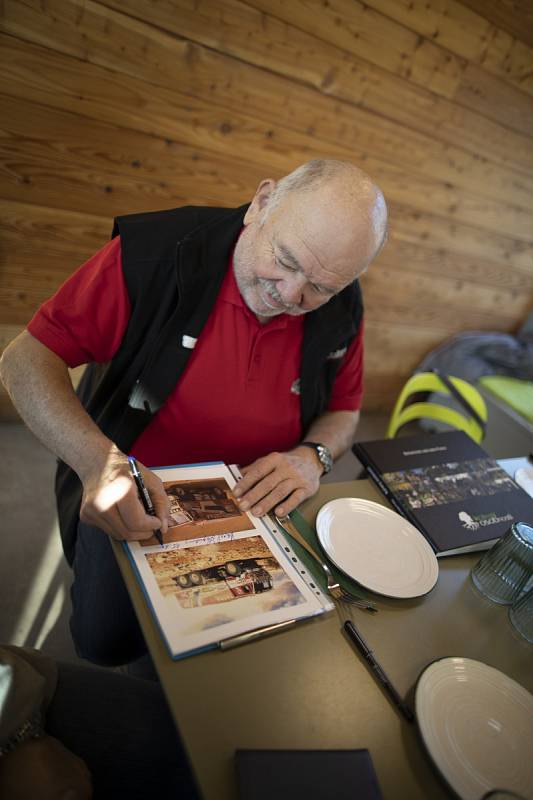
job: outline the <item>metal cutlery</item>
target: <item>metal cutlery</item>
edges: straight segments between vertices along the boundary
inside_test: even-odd
[[[356,606],[370,612],[377,612],[375,605],[369,602],[355,596],[341,586],[335,579],[328,565],[323,561],[298,530],[288,515],[281,518],[274,514],[274,516],[277,522],[284,532],[298,542],[320,566],[327,578],[327,588],[329,593],[335,600]]]

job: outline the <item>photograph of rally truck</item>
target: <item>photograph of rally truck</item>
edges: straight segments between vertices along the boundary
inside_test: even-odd
[[[253,613],[287,605],[296,605],[302,602],[302,596],[288,576],[262,537],[255,534],[251,536],[244,535],[200,543],[191,542],[182,547],[173,547],[146,553],[146,558],[163,596],[177,602],[181,609],[195,609],[222,604],[226,607],[224,618],[229,614]],[[230,612],[229,605],[236,609]]]
[[[271,575],[263,565],[255,559],[244,559],[229,562],[174,576],[174,580],[180,589],[205,587],[214,589],[213,600],[216,593],[217,602],[241,597],[252,596],[272,589],[273,583]],[[194,592],[192,597],[181,595],[181,604],[187,606],[187,600],[200,600],[198,593]],[[205,601],[209,602],[209,591],[202,593]],[[226,598],[220,596],[220,589],[225,590]]]
[[[253,558],[232,561],[175,576],[174,579],[180,588],[204,585],[211,581],[228,581],[241,579],[253,582],[255,591],[264,591],[272,588],[272,579],[270,574],[258,560]]]

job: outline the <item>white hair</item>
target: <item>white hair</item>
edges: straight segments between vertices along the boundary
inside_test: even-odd
[[[296,191],[306,192],[316,188],[317,184],[326,182],[340,175],[350,169],[360,171],[348,162],[330,159],[314,159],[303,164],[278,181],[270,197],[266,212],[266,216],[279,205],[283,198],[291,192]]]

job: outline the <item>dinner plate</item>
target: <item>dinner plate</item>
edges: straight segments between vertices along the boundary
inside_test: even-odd
[[[339,498],[325,504],[318,513],[316,527],[319,540],[328,557],[338,568],[367,589],[389,597],[410,598],[424,595],[432,589],[438,579],[438,562],[432,549],[420,532],[410,523],[395,512],[378,503],[358,498]]]
[[[465,658],[444,658],[429,665],[418,680],[415,695],[416,716],[421,735],[430,756],[446,781],[462,800],[478,800],[490,791],[498,789],[510,791],[531,799],[533,788],[533,698],[527,690],[501,672],[483,663]]]

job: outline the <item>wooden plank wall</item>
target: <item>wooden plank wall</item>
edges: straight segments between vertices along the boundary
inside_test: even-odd
[[[531,2],[472,0],[99,0],[3,0],[0,38],[2,126],[0,343],[6,343],[25,325],[40,302],[108,238],[114,214],[170,207],[184,203],[239,204],[250,198],[261,177],[279,177],[310,157],[327,156],[351,159],[368,170],[382,186],[391,208],[390,242],[364,279],[367,312],[366,409],[389,408],[400,386],[427,351],[455,333],[466,330],[514,331],[531,308],[533,293],[533,31]],[[4,396],[3,418],[10,413]]]

